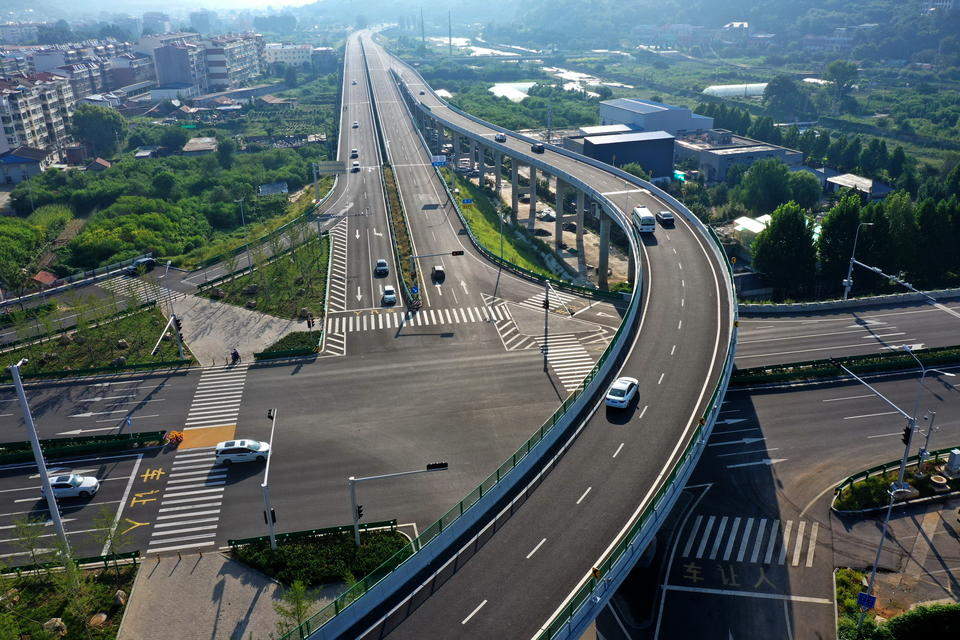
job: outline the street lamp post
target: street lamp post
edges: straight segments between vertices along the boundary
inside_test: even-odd
[[[897,481],[892,483],[888,491],[889,498],[882,525],[881,534],[866,591],[859,595],[866,596],[865,602],[871,600],[875,585],[879,562],[882,551],[883,544],[886,538],[893,506],[897,497],[908,488],[904,481],[905,471],[909,455],[913,435],[916,428],[921,393],[923,386],[923,381],[927,373],[932,372],[947,376],[954,377],[954,374],[931,368],[926,368],[909,347],[905,345],[904,349],[918,362],[922,372],[918,384],[913,415],[907,413],[871,385],[851,371],[836,359],[831,359],[832,363],[866,387],[875,395],[886,403],[907,420],[907,424],[904,429],[904,451],[899,468]],[[857,624],[857,637],[860,638],[860,629],[866,613],[870,606],[862,605]]]
[[[36,428],[25,393],[20,375],[20,368],[28,359],[22,359],[17,363],[9,367],[22,411],[36,462],[43,492],[52,521],[63,548],[64,553],[69,554],[70,548],[57,503],[53,493]]]
[[[270,541],[271,549],[276,550],[277,547],[275,533],[276,515],[272,507],[269,488],[269,477],[270,461],[272,458],[274,436],[278,409],[274,408],[269,410],[267,415],[272,421],[269,445],[263,480],[261,484],[262,495],[264,503],[264,518],[268,528],[268,533]]]
[[[240,208],[241,222],[241,226],[245,228],[245,220],[243,204],[246,197],[242,197],[234,201],[239,203]],[[248,263],[248,267],[252,270],[253,265],[250,256],[250,246],[249,239],[247,239],[246,243],[246,251]],[[244,234],[248,236],[246,229]]]
[[[873,226],[875,223],[860,222],[855,233],[855,237],[850,260],[848,264],[848,270],[846,278],[843,281],[844,290],[843,299],[847,301],[853,283],[852,276],[852,272],[854,264],[856,247],[861,228],[865,226]]]
[[[387,474],[363,477],[358,477],[352,476],[348,478],[348,485],[350,496],[352,514],[355,546],[360,547],[360,542],[359,521],[362,516],[362,505],[358,505],[356,491],[356,484],[360,482],[392,478],[410,475],[447,470],[449,466],[447,462],[428,463],[425,468],[416,470]]]

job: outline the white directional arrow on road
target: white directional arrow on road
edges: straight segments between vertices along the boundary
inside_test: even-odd
[[[884,349],[893,350],[902,350],[906,347],[908,349],[912,351],[919,350],[924,348],[924,343],[914,343],[916,344],[900,345],[893,345],[881,347]]]
[[[746,421],[746,419],[739,419],[729,418],[731,419],[718,420],[715,424],[719,425],[724,424],[735,424]]]
[[[357,294],[356,296],[358,301],[362,300],[362,296],[360,287],[358,285],[357,290]]]
[[[770,466],[777,463],[788,460],[786,459],[771,459],[767,458],[762,460],[753,462],[736,464],[732,465],[727,465],[727,468],[734,468],[752,466],[765,465]]]
[[[111,430],[119,428],[116,425],[111,427],[96,428],[86,429],[79,429],[68,431],[60,432],[56,435],[72,436],[80,435],[84,433],[91,432],[106,431]]]
[[[16,528],[18,525],[14,524],[12,525],[8,525],[0,526],[0,530],[7,530]],[[75,518],[61,518],[61,522],[68,522],[76,520]],[[53,523],[52,520],[48,520],[47,522],[43,523],[43,526],[52,526]]]
[[[595,314],[599,317],[612,318],[616,317],[616,316],[602,312],[598,312]]]
[[[99,397],[83,399],[79,399],[78,402],[93,402],[98,401],[120,399],[132,397],[136,397],[136,394],[129,394],[127,395],[115,396],[103,397]]]
[[[82,475],[88,473],[94,472],[95,468],[83,469],[74,469],[70,467],[54,467],[47,470],[49,476],[54,476],[63,473],[72,473]],[[31,479],[37,479],[41,476],[38,474],[33,474],[28,477]]]
[[[373,227],[373,232],[374,236],[381,237],[383,236],[383,233],[379,232],[374,228]]]
[[[359,240],[360,236],[359,229],[357,229],[355,234],[355,238]]]
[[[121,413],[128,413],[128,410],[124,409],[125,410],[119,410],[96,412],[89,412],[78,414],[74,414],[67,417],[73,418],[86,418],[98,415],[103,415]]]
[[[764,440],[763,436],[758,438],[744,438],[740,440],[722,442],[710,444],[709,446],[720,446],[736,444],[751,444],[757,442],[763,441]]]
[[[465,281],[461,280],[460,282],[460,286],[461,286],[465,294],[468,294],[468,290]]]

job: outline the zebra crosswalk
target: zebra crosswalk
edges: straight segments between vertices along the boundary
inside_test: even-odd
[[[582,299],[574,295],[551,290],[549,293],[549,301],[551,311],[559,312],[570,306],[573,302],[582,302]],[[547,294],[541,290],[539,293],[516,304],[523,307],[542,312],[544,308],[543,304]]]
[[[185,296],[184,293],[175,291],[140,278],[125,276],[119,276],[99,282],[98,286],[119,296],[132,298],[139,303],[155,302],[162,303],[167,303]]]
[[[357,312],[349,314],[327,316],[326,331],[330,333],[348,333],[409,327],[489,322],[491,318],[495,320],[508,320],[510,316],[505,306],[487,307],[471,306],[456,308],[423,308],[415,312],[407,311],[383,311]]]
[[[594,360],[590,353],[584,348],[576,334],[556,334],[558,335],[536,336],[535,338],[540,347],[541,352],[545,354],[547,361],[557,378],[568,392],[575,390],[594,366]]]
[[[226,468],[216,464],[214,446],[200,449],[189,449],[177,453],[171,467],[147,548],[147,553],[160,553],[213,546],[219,521],[227,473]]]
[[[184,424],[184,430],[229,425],[235,425],[238,416],[248,369],[245,364],[233,366],[207,368],[202,372]]]
[[[819,529],[819,522],[772,519],[756,517],[704,515],[696,516],[684,539],[680,540],[681,557],[770,565],[774,564],[809,567],[813,566]]]
[[[347,307],[347,220],[345,219],[335,225],[329,230],[331,258],[330,263],[329,283],[327,295],[328,308],[330,312],[345,311]]]

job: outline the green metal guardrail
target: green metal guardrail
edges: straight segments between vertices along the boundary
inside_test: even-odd
[[[124,560],[133,560],[135,564],[140,557],[139,549],[138,551],[120,553],[108,555],[77,558],[73,561],[78,565],[85,565],[102,563],[105,568],[109,568],[109,563]],[[18,576],[24,572],[34,571],[40,569],[53,569],[64,566],[61,562],[46,562],[42,563],[15,567],[7,567],[0,570],[0,574],[17,574]]]
[[[313,538],[350,532],[354,531],[352,524],[324,528],[296,531],[276,534],[275,539],[279,542],[309,538]],[[387,529],[395,530],[397,526],[397,519],[361,523],[357,526],[360,530]],[[249,538],[235,539],[228,539],[227,543],[232,549],[241,545],[264,542],[269,542],[269,536],[258,536]]]
[[[857,482],[878,474],[882,475],[888,472],[899,468],[902,459],[898,459],[883,464],[874,466],[860,472],[847,477],[838,484],[834,489],[834,493],[839,497],[843,490]],[[943,455],[948,455],[952,450],[957,449],[960,445],[934,450],[929,452],[926,459],[938,462]],[[907,464],[919,462],[919,455],[914,455],[907,458]]]

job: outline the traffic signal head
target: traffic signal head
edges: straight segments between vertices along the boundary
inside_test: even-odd
[[[911,438],[912,432],[912,428],[910,424],[904,427],[902,438],[903,445],[909,445]]]
[[[464,255],[464,250],[453,250],[455,251],[451,251],[451,255],[454,256],[460,256]]]
[[[357,505],[357,520],[359,520],[363,518],[363,505]]]
[[[425,470],[430,471],[447,470],[449,466],[447,462],[437,462],[433,463],[428,463]]]

